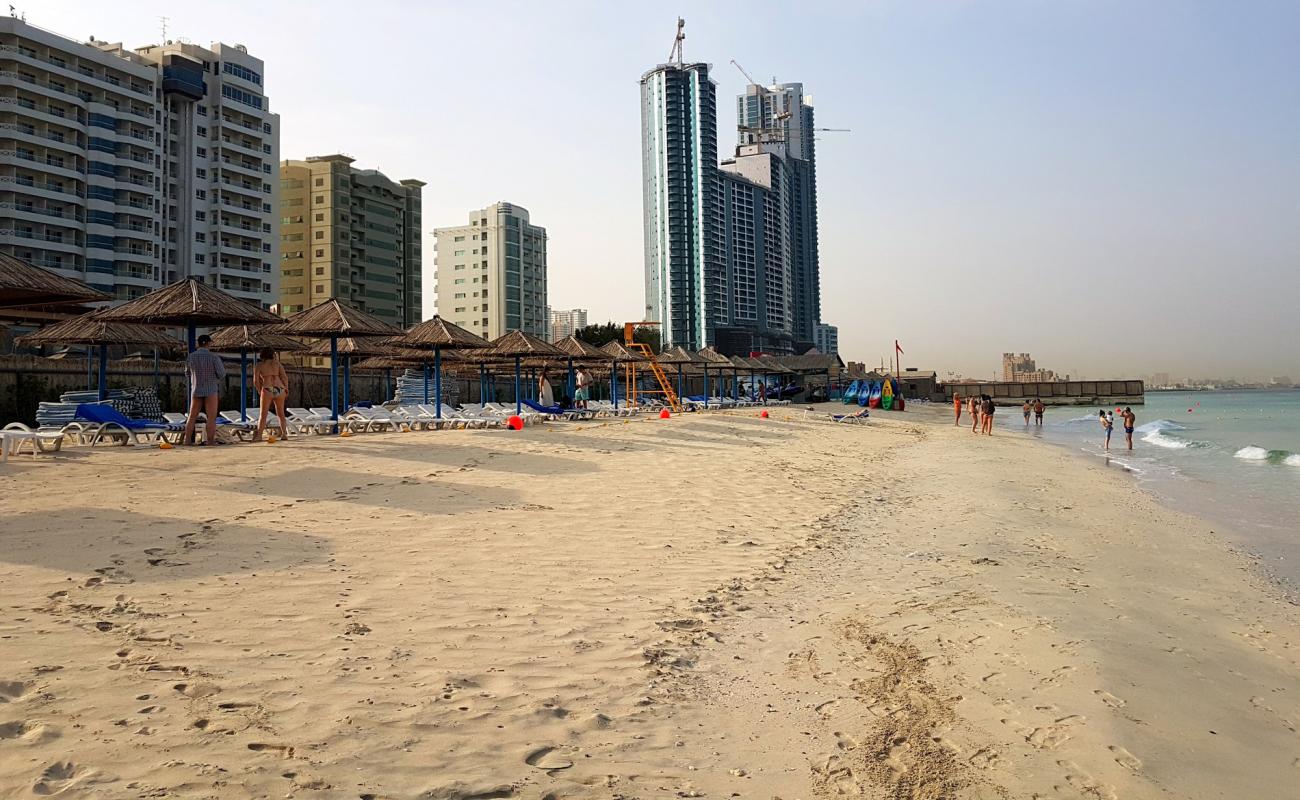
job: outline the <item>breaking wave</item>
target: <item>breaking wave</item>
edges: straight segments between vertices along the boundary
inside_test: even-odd
[[[1250,461],[1265,461],[1270,463],[1283,464],[1291,466],[1300,466],[1300,454],[1296,454],[1286,450],[1271,450],[1253,445],[1249,445],[1238,450],[1234,455],[1237,458]]]

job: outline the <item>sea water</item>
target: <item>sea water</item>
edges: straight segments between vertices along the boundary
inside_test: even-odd
[[[1104,433],[1097,417],[1098,408],[1078,407],[1048,408],[1041,432],[1031,424],[1029,432],[1129,471],[1139,482],[1172,505],[1223,526],[1221,531],[1242,547],[1260,556],[1262,566],[1294,591],[1300,590],[1300,391],[1262,391],[1151,392],[1146,395],[1146,405],[1132,407],[1137,416],[1133,451],[1126,450],[1122,419],[1116,414],[1109,455],[1103,449]],[[1023,428],[1019,409],[999,409],[999,424]]]

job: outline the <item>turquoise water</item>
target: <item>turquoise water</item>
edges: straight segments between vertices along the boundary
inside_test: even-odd
[[[1041,434],[1031,426],[1031,433],[1078,450],[1130,471],[1143,485],[1176,507],[1225,526],[1223,532],[1239,545],[1259,555],[1264,568],[1296,590],[1300,588],[1300,391],[1214,392],[1157,392],[1146,395],[1147,404],[1133,408],[1138,417],[1132,453],[1126,450],[1119,416],[1108,456],[1102,449],[1103,436],[1095,407],[1049,408]],[[1014,418],[1014,428],[1021,428],[1021,416],[1010,409],[1002,419]]]

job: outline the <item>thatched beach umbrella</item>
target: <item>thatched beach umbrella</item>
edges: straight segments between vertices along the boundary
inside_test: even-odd
[[[696,352],[696,359],[704,371],[704,388],[705,408],[708,408],[709,390],[708,376],[710,368],[718,369],[720,376],[722,370],[734,366],[729,358],[721,354],[712,346],[708,346]]]
[[[322,340],[306,348],[303,354],[320,357],[333,356],[342,360],[343,370],[342,402],[341,407],[345,412],[350,406],[351,397],[350,384],[351,371],[354,360],[375,357],[393,357],[399,355],[399,348],[394,344],[397,340],[393,337],[372,336],[363,338],[357,337],[339,337],[336,345],[330,341]]]
[[[611,363],[611,393],[615,408],[618,407],[617,377],[619,364],[631,365],[645,360],[640,355],[632,351],[621,342],[617,340],[612,340],[599,348],[604,354],[605,360]],[[635,380],[635,367],[629,367],[629,373],[626,380],[629,384]],[[631,394],[630,390],[627,394]]]
[[[21,308],[106,301],[111,300],[111,296],[92,288],[81,282],[38,267],[9,254],[0,253],[0,308]]]
[[[279,333],[314,338],[328,338],[330,342],[331,367],[330,374],[331,417],[335,422],[338,418],[338,347],[340,337],[350,338],[361,337],[394,337],[402,335],[402,330],[365,312],[342,304],[336,298],[296,313],[288,318],[275,331]]]
[[[655,357],[660,364],[677,365],[677,394],[680,402],[683,390],[683,370],[685,365],[697,362],[695,356],[681,346],[673,346]]]
[[[593,360],[604,361],[608,355],[592,344],[578,338],[573,333],[554,343],[556,347],[567,354],[567,392],[570,397],[574,396],[576,387],[575,380],[574,364],[575,360]]]
[[[101,401],[106,398],[107,349],[108,345],[139,345],[163,349],[178,349],[183,346],[181,342],[155,329],[141,325],[108,321],[103,318],[104,311],[96,311],[51,325],[17,339],[27,346],[37,346],[51,344],[82,344],[99,346],[98,394]]]
[[[241,420],[247,421],[247,355],[250,350],[272,349],[279,351],[294,351],[306,349],[306,345],[292,338],[274,332],[274,325],[234,325],[214,331],[211,335],[210,349],[216,352],[239,353],[241,377],[240,384],[240,406]]]
[[[153,291],[143,296],[104,311],[104,320],[156,325],[184,326],[187,330],[187,343],[191,352],[195,347],[195,330],[197,326],[212,326],[236,324],[273,324],[281,321],[279,317],[247,301],[235,297],[191,277]]]
[[[516,415],[522,412],[522,398],[520,380],[521,359],[525,357],[560,360],[567,357],[566,353],[538,337],[516,329],[492,341],[492,348],[488,353],[495,357],[506,358],[513,357],[515,365],[515,385]]]
[[[443,350],[477,350],[486,351],[492,349],[492,343],[475,334],[436,315],[429,320],[419,323],[408,330],[399,340],[405,347],[423,349],[432,348],[434,356],[434,394],[437,399],[435,406],[435,418],[442,419],[442,370],[441,359]],[[424,402],[429,403],[429,371],[427,361],[424,365]],[[480,364],[480,383],[484,380]]]

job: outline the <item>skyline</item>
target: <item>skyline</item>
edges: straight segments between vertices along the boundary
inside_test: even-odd
[[[799,26],[781,23],[797,12],[774,4],[715,5],[658,11],[578,5],[560,11],[510,4],[489,10],[379,2],[361,19],[340,3],[324,3],[310,15],[231,2],[216,21],[196,8],[172,7],[167,37],[243,44],[266,63],[266,86],[282,121],[281,158],[347,152],[363,167],[424,180],[425,249],[435,227],[459,223],[465,209],[503,200],[525,206],[550,233],[550,305],[589,308],[591,321],[637,319],[643,304],[637,77],[668,57],[676,13],[687,18],[686,59],[710,62],[721,99],[736,96],[747,81],[728,62],[734,58],[758,79],[799,80],[815,98],[820,125],[853,129],[818,139],[823,321],[838,326],[842,358],[873,363],[902,341],[908,366],[978,375],[994,373],[1002,351],[1028,351],[1056,371],[1119,377],[1157,371],[1254,377],[1300,373],[1294,298],[1300,295],[1299,166],[1291,151],[1300,129],[1299,57],[1289,45],[1300,31],[1300,9],[1269,5],[1223,9],[1204,4],[1051,8],[1025,5],[882,4],[801,11]],[[134,1],[106,7],[66,0],[24,8],[28,22],[78,40],[93,35],[134,48],[160,40],[156,8]],[[735,143],[734,108],[719,111],[719,151],[728,155]],[[329,40],[385,42],[380,59],[359,48],[321,48]]]

